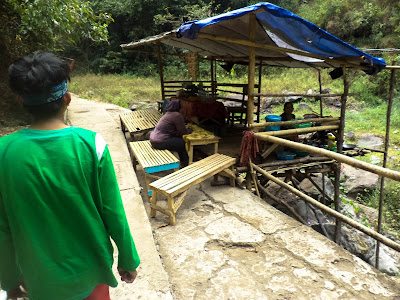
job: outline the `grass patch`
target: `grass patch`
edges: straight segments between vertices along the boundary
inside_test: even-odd
[[[143,78],[130,75],[104,75],[87,74],[83,75],[74,75],[69,86],[69,90],[82,98],[115,104],[123,107],[128,108],[134,104],[141,103],[155,103],[156,101],[161,99],[160,86],[160,82],[155,78]]]

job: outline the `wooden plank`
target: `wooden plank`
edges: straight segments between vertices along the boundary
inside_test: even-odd
[[[152,148],[150,141],[138,141],[136,142],[130,142],[129,147],[131,148],[132,152],[142,168],[146,168],[170,164],[179,163],[179,160],[168,150],[160,150]]]
[[[183,182],[182,184],[178,185],[173,188],[167,191],[173,195],[175,195],[181,193],[182,191],[191,187],[214,175],[227,168],[234,164],[236,160],[234,158],[232,162],[227,162],[224,164],[220,164],[216,167],[208,170],[207,173],[204,172],[198,176],[190,179],[190,181]]]
[[[272,144],[268,149],[261,154],[261,155],[263,158],[264,159],[276,149],[279,145],[277,144]]]
[[[194,163],[186,167],[163,178],[152,183],[152,187],[153,186],[160,189],[165,189],[171,185],[173,185],[175,181],[179,181],[191,179],[192,177],[205,172],[211,167],[209,166],[214,166],[223,163],[227,160],[235,162],[235,159],[221,154],[214,154],[200,161]]]
[[[160,206],[153,203],[150,203],[150,207],[153,209],[160,211],[160,212],[169,216],[172,216],[173,213],[161,207]]]
[[[165,177],[152,183],[151,182],[151,187],[154,187],[164,194],[170,194],[175,195],[180,193],[191,186],[196,184],[213,175],[233,165],[237,160],[220,154],[213,154],[206,162],[200,161],[197,162]]]
[[[151,129],[155,127],[162,115],[158,111],[153,108],[148,108],[142,110],[134,111],[121,114],[120,118],[123,124],[130,133],[139,133],[143,131]]]
[[[174,204],[173,211],[175,214],[183,202],[185,195],[186,197],[187,191],[187,190],[185,191],[179,195],[179,196],[175,203]]]

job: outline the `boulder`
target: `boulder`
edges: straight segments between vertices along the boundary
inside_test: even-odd
[[[399,271],[398,264],[398,255],[397,253],[397,258],[396,260],[396,256],[391,256],[388,252],[388,247],[382,244],[380,245],[379,258],[379,265],[378,270],[387,274],[393,276],[397,275]],[[375,255],[376,251],[376,247],[374,247],[374,251],[372,256],[369,258],[367,262],[371,265],[375,267],[376,267],[376,263],[375,265],[376,260]]]
[[[284,92],[288,95],[284,97],[284,102],[291,102],[301,101],[303,98],[300,96],[291,96],[291,94],[295,94],[294,92],[286,91]]]
[[[312,108],[307,104],[302,102],[302,103],[299,104],[295,111],[305,110],[308,111],[312,111]]]
[[[378,185],[379,177],[378,175],[373,173],[356,168],[354,168],[348,165],[343,165],[343,169],[341,174],[341,178],[343,182],[344,187],[347,192],[347,196],[348,196],[354,199],[356,198],[358,194],[365,194],[367,189],[369,191],[376,189]]]
[[[322,94],[327,94],[331,93],[332,89],[331,91],[331,88],[323,88],[321,91]]]
[[[283,199],[314,229],[333,241],[335,234],[335,218],[324,213],[319,209],[305,201],[296,197],[284,189],[278,198]],[[348,251],[374,266],[375,266],[376,241],[371,237],[348,225],[342,222],[341,233],[339,240],[339,245]],[[355,221],[361,224],[375,226],[378,215],[376,210],[357,203],[349,201],[341,206],[341,212]],[[381,244],[379,263],[379,270],[390,275],[394,275],[398,274],[399,270],[398,266],[400,262],[400,253]],[[308,194],[313,197],[318,197],[320,194],[314,186],[307,178],[300,183],[300,187]],[[329,180],[325,180],[327,192],[333,197],[333,183]],[[279,186],[273,183],[268,186],[268,190],[274,194],[279,190]],[[321,176],[313,178],[321,187]],[[285,207],[278,208],[286,213],[290,214]]]
[[[375,149],[381,149],[384,143],[383,139],[381,137],[371,134],[365,134],[357,141],[357,145],[361,147],[365,147]]]
[[[344,134],[344,138],[349,140],[354,141],[355,139],[355,133],[353,131],[349,131],[351,132],[348,132]]]
[[[311,182],[308,178],[304,178],[306,179],[302,180],[299,186],[306,194],[317,200],[322,201],[322,195],[318,190]],[[333,199],[334,195],[334,186],[332,182],[329,178],[325,176],[325,192],[328,197],[328,198]],[[321,191],[323,189],[322,180],[322,174],[319,173],[314,176],[312,176],[313,181],[321,188]]]

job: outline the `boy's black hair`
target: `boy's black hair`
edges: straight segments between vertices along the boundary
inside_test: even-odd
[[[66,80],[70,80],[70,69],[67,63],[52,53],[42,51],[38,51],[29,56],[25,56],[17,60],[10,66],[8,71],[9,81],[9,85],[12,91],[21,96],[28,95],[26,96],[35,95],[47,92],[53,87]],[[33,116],[36,120],[41,119],[39,120],[55,117],[59,112],[63,105],[63,100],[60,98],[55,101],[48,103],[34,106],[24,104],[24,106]]]

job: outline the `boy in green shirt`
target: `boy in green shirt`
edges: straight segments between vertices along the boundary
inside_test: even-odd
[[[109,299],[108,288],[104,289],[104,285],[115,287],[117,282],[112,272],[113,250],[110,237],[114,240],[119,250],[118,268],[122,281],[133,282],[137,274],[136,270],[140,262],[128,225],[108,148],[103,138],[97,133],[80,128],[68,127],[64,122],[64,113],[71,100],[71,96],[67,89],[67,80],[69,80],[69,67],[65,62],[53,54],[45,52],[38,52],[17,60],[9,69],[9,81],[11,89],[16,93],[26,109],[33,115],[34,121],[29,129],[24,129],[0,139],[0,286],[9,293],[9,298],[21,295],[19,286],[24,282],[30,300],[54,300]],[[103,295],[94,299],[100,290]]]

